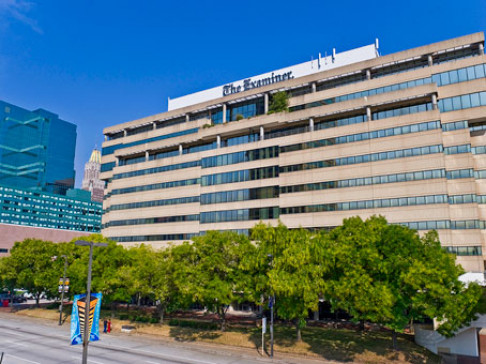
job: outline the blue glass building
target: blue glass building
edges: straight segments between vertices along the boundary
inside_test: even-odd
[[[41,109],[31,111],[0,101],[0,184],[24,188],[32,188],[54,193],[65,195],[67,189],[74,187],[74,162],[76,139],[76,125],[62,120],[54,113]]]
[[[99,232],[101,225],[102,203],[93,202],[89,191],[74,189],[75,176],[74,163],[76,140],[76,125],[60,119],[58,115],[43,109],[30,111],[0,100],[0,224],[11,224],[47,228],[88,232]]]

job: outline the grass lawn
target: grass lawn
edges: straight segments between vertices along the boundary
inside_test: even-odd
[[[414,343],[411,337],[406,335],[399,335],[398,341],[399,351],[393,351],[391,347],[391,337],[390,333],[369,331],[364,333],[345,329],[334,329],[315,327],[307,327],[302,330],[302,342],[296,342],[295,328],[279,325],[275,329],[275,354],[277,358],[284,353],[290,353],[296,355],[304,355],[308,357],[352,363],[440,363],[439,357]],[[261,351],[261,330],[256,327],[229,327],[226,332],[215,330],[203,330],[187,327],[171,326],[164,324],[130,323],[136,327],[136,333],[154,336],[161,336],[165,338],[182,342],[203,342],[241,347]],[[58,311],[42,309],[30,309],[17,312],[18,315],[58,320],[59,316]],[[114,332],[120,332],[121,326],[130,322],[113,319],[112,324]],[[269,353],[269,335],[267,330],[265,350]]]

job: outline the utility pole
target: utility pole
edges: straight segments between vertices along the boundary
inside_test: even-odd
[[[82,246],[90,246],[88,272],[87,285],[86,302],[85,309],[84,328],[83,349],[82,364],[87,364],[88,349],[89,339],[90,325],[89,314],[90,310],[91,290],[91,281],[92,263],[92,259],[93,247],[105,247],[109,245],[105,243],[97,243],[86,241],[80,240],[75,242],[75,245]]]
[[[271,312],[270,331],[270,358],[273,358],[274,354],[274,311],[275,299],[275,295],[272,288],[272,294],[269,298],[269,304]],[[274,258],[272,254],[268,254],[268,256],[271,260],[270,264],[273,270],[273,258]]]
[[[62,325],[62,319],[63,307],[64,295],[66,279],[67,263],[68,265],[67,256],[65,255],[60,256],[64,258],[64,265],[63,280],[62,284],[61,301],[59,311],[60,309],[59,325]]]

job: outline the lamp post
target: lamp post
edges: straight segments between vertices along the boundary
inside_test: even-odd
[[[97,243],[81,240],[75,241],[75,245],[82,246],[90,246],[89,259],[88,271],[87,286],[86,300],[85,311],[84,328],[83,349],[82,364],[87,364],[87,360],[89,339],[90,323],[89,316],[91,293],[91,279],[92,263],[92,259],[93,247],[105,247],[109,245],[105,243]]]
[[[274,352],[274,311],[275,299],[275,295],[272,288],[272,293],[270,297],[269,298],[269,304],[271,312],[270,331],[270,357],[273,358]],[[273,256],[272,254],[268,254],[268,256],[271,260],[270,265],[273,270]]]
[[[60,325],[62,325],[62,319],[63,307],[64,295],[66,279],[67,264],[68,264],[67,256],[65,255],[60,256],[63,258],[64,258],[64,265],[63,278],[61,296],[61,301],[59,311],[60,309],[59,324]]]

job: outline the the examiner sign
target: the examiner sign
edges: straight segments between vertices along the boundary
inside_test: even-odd
[[[236,85],[232,83],[222,87],[223,96],[241,92],[260,87],[273,84],[279,82],[287,80],[293,79],[292,71],[280,74],[274,74],[273,72],[267,77],[262,78],[254,81],[250,78],[243,80],[240,85]]]

